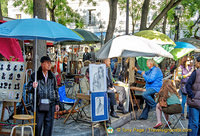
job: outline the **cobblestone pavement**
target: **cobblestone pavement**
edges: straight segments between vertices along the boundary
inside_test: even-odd
[[[146,120],[132,120],[126,124],[121,127],[114,129],[114,133],[112,134],[108,134],[111,136],[186,136],[187,134],[188,128],[187,130],[188,123],[188,119],[182,120],[181,121],[182,123],[185,128],[184,130],[178,122],[177,126],[173,129],[174,132],[172,133],[168,131],[171,131],[167,128],[159,129],[153,129],[153,127],[156,123],[156,117],[155,112],[151,112],[150,114],[149,112],[149,118]],[[169,121],[174,121],[173,118]],[[175,123],[172,123],[172,127],[173,125]],[[164,123],[164,120],[161,121]]]
[[[188,134],[187,133],[183,131],[187,131],[187,126],[188,120],[186,119],[181,121],[183,124],[185,128],[186,129],[182,129],[181,125],[179,124],[178,123],[174,130],[175,132],[174,133],[170,133],[168,128],[158,129],[153,129],[153,127],[156,123],[156,117],[155,112],[151,112],[150,111],[148,120],[132,120],[124,125],[118,128],[114,129],[114,133],[113,134],[109,134],[109,136],[185,136]],[[71,120],[68,120],[66,124],[63,124],[64,119],[59,119],[54,122],[53,136],[68,136],[66,135],[75,136],[89,136],[92,134],[91,131],[91,124],[82,122],[78,122],[78,123]],[[96,128],[94,131],[95,136],[104,135],[105,133],[104,129],[101,128],[101,129]],[[172,124],[174,124],[173,121],[173,119],[171,119]],[[164,119],[162,122],[164,123]]]

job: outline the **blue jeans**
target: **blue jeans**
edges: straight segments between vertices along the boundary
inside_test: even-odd
[[[143,93],[142,95],[144,99],[146,102],[145,108],[143,110],[142,115],[141,113],[140,118],[147,119],[148,117],[148,113],[151,108],[155,108],[157,103],[155,102],[153,97],[152,96],[156,93],[158,93],[153,89],[150,88],[148,89],[144,92]]]
[[[181,92],[182,98],[182,105],[181,103],[182,109],[182,114],[184,114],[184,110],[187,98],[187,95],[186,95]],[[189,111],[189,107],[187,105],[187,114]],[[181,90],[180,89],[180,91],[181,91]]]
[[[199,122],[200,116],[200,109],[193,108],[189,106],[189,116],[190,114],[189,118],[188,129],[190,129],[193,131],[189,132],[188,131],[188,136],[199,136],[200,132],[199,134],[199,130],[200,120]]]

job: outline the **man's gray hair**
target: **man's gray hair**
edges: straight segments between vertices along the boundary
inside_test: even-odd
[[[148,59],[147,61],[152,64],[154,65],[152,66],[158,67],[158,64],[152,59]]]

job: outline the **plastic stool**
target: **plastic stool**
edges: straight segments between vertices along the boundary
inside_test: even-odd
[[[11,131],[10,136],[12,136],[15,128],[20,127],[21,127],[21,136],[25,135],[24,134],[24,128],[26,127],[31,129],[32,136],[35,136],[33,134],[33,130],[31,126],[32,125],[34,125],[34,123],[29,123],[31,124],[20,124],[13,127]],[[26,115],[23,114],[19,115],[14,115],[13,118],[19,120],[29,120],[35,118],[31,115]]]

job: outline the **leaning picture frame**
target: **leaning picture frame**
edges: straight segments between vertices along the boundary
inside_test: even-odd
[[[108,112],[108,97],[106,92],[92,92],[91,95],[91,121],[94,122],[104,121],[109,119]]]
[[[107,90],[106,74],[106,65],[104,64],[90,64],[89,67],[89,73],[90,91],[93,92],[106,92]]]

